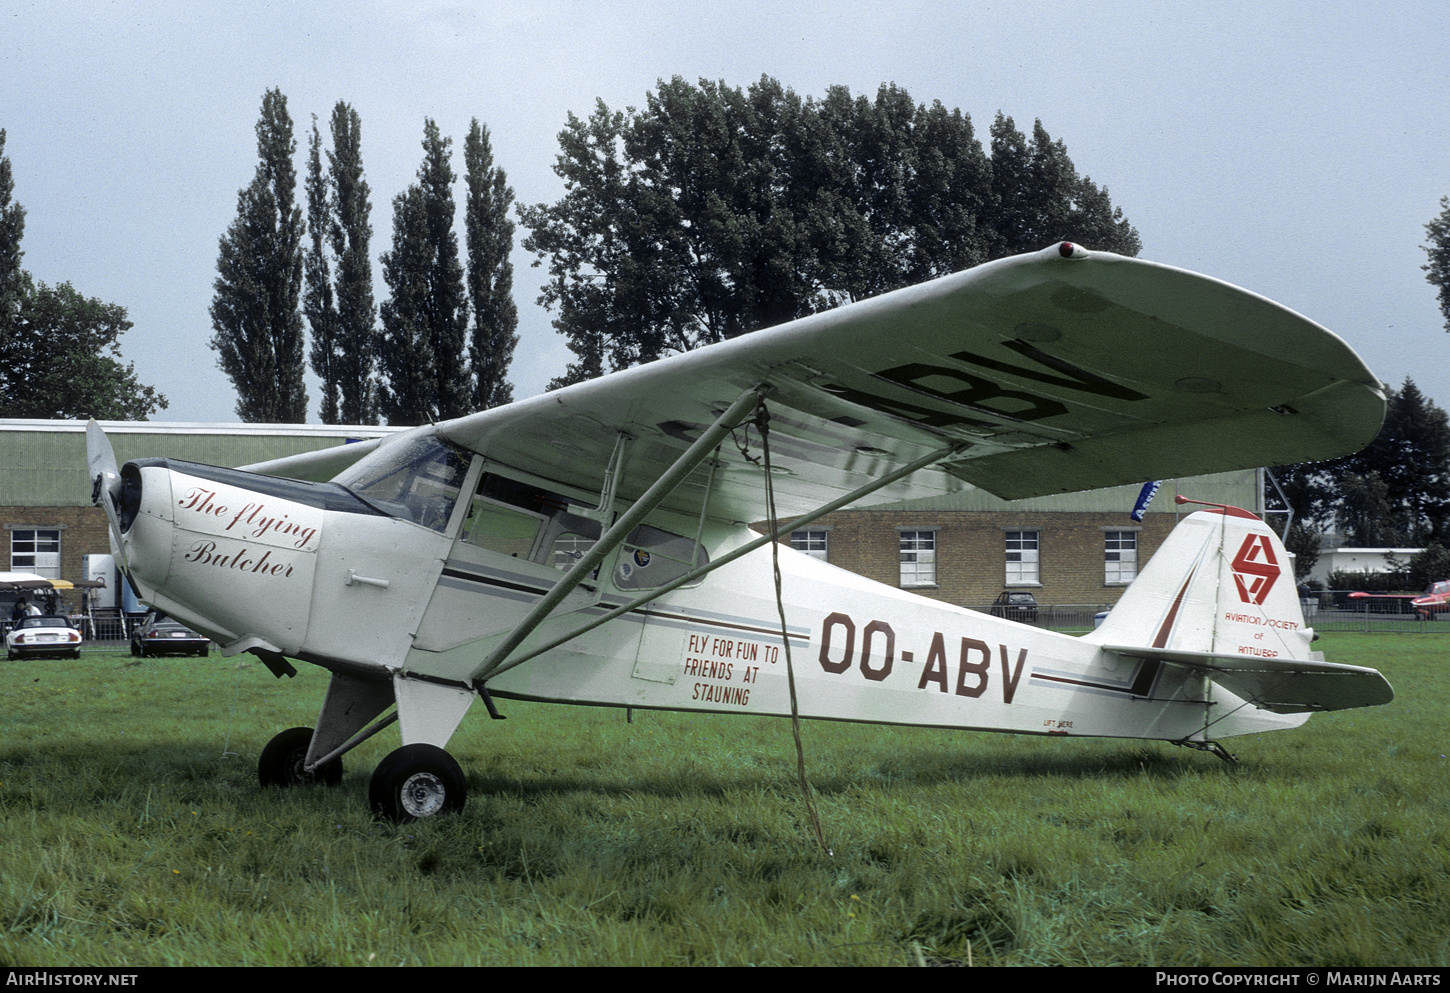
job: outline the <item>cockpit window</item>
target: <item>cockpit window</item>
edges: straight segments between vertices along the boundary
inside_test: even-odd
[[[384,445],[333,480],[370,505],[390,515],[442,532],[446,529],[470,463],[471,455],[427,436],[391,445]]]
[[[560,494],[495,474],[486,474],[481,478],[463,529],[462,540],[467,543],[566,571],[599,539],[601,531],[600,521],[583,515],[590,509]]]

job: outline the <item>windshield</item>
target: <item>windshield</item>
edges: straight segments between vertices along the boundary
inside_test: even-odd
[[[384,445],[332,480],[372,506],[388,514],[441,532],[445,530],[470,463],[470,454],[440,442],[436,437],[421,436],[406,441]]]

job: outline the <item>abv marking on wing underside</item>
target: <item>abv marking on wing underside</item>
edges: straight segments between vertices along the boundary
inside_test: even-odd
[[[1067,405],[1055,396],[1044,395],[1025,389],[1004,386],[999,382],[954,365],[913,362],[878,371],[873,376],[919,395],[950,403],[954,409],[928,406],[838,385],[824,387],[851,402],[905,417],[931,427],[996,428],[1001,421],[1034,422],[1067,414]],[[1007,348],[1045,367],[1047,371],[961,351],[948,356],[965,366],[975,366],[1054,387],[1057,392],[1065,391],[1130,402],[1148,399],[1147,395],[1045,352],[1021,339],[1002,343]],[[964,410],[998,419],[989,420],[963,415]]]

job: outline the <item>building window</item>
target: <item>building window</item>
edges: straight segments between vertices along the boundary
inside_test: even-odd
[[[900,564],[900,587],[911,587],[934,586],[936,582],[935,555],[935,530],[904,530],[899,532]]]
[[[1039,558],[1039,531],[1005,531],[1005,586],[1031,585],[1040,585]]]
[[[23,529],[17,528],[12,530],[12,552],[10,570],[33,573],[48,579],[60,579],[60,541],[61,531],[57,529]]]
[[[800,530],[792,532],[790,537],[791,545],[795,549],[820,560],[827,561],[827,530]]]
[[[1106,584],[1127,584],[1137,577],[1137,534],[1133,531],[1106,531],[1104,556]]]

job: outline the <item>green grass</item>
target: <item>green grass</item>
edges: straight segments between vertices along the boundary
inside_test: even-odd
[[[78,662],[7,662],[0,698],[0,963],[19,965],[757,964],[762,965],[1445,965],[1450,956],[1450,904],[1446,642],[1434,637],[1333,634],[1321,642],[1331,659],[1380,667],[1399,694],[1390,707],[1317,716],[1302,729],[1231,740],[1239,765],[1158,743],[1004,736],[816,722],[804,724],[807,761],[831,855],[815,845],[796,785],[789,723],[780,719],[623,712],[500,702],[509,720],[492,723],[478,707],[449,745],[469,776],[470,800],[462,816],[404,826],[378,824],[365,811],[370,770],[398,741],[387,731],[350,754],[341,787],[263,792],[255,783],[256,756],[276,730],[314,721],[326,674],[307,666],[296,680],[276,680],[260,665],[221,659],[148,661],[91,653]]]

